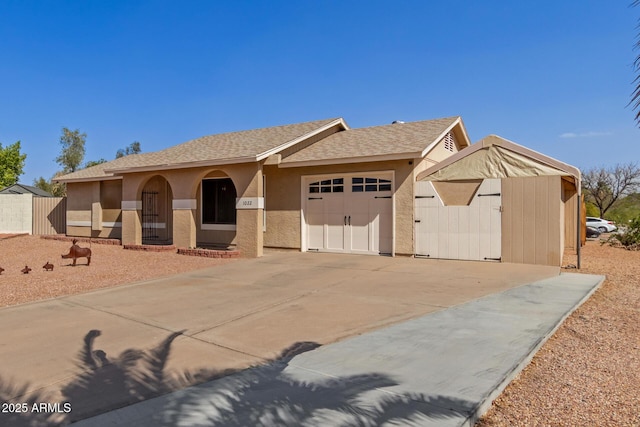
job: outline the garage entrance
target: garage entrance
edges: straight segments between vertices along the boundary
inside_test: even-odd
[[[454,182],[417,181],[415,187],[415,255],[423,257],[464,260],[501,261],[501,208],[502,200],[500,179],[480,179]]]
[[[393,250],[393,172],[374,173],[343,174],[303,177],[304,208],[303,239],[303,250],[315,251],[369,254],[391,254]]]

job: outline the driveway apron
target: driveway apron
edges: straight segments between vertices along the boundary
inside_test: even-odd
[[[447,408],[467,419],[477,405],[477,391],[456,378],[488,375],[504,365],[499,358],[525,360],[521,353],[505,356],[480,353],[462,338],[483,337],[478,347],[502,348],[493,341],[503,336],[519,346],[532,350],[602,279],[583,275],[558,275],[559,269],[550,267],[347,255],[274,252],[260,258],[90,293],[0,309],[0,375],[7,397],[16,402],[35,396],[48,402],[70,402],[71,411],[11,418],[18,423],[36,416],[70,422],[112,411],[86,423],[133,415],[137,426],[145,419],[152,420],[148,425],[194,425],[191,411],[157,411],[157,402],[183,405],[181,392],[212,408],[215,413],[198,411],[208,422],[226,414],[206,399],[214,395],[238,396],[237,426],[256,416],[257,424],[269,425],[275,415],[277,425],[322,424],[323,416],[350,422],[352,416],[371,417],[384,404],[407,415],[407,408],[418,408],[411,417],[430,416],[427,407]],[[267,405],[262,414],[248,409],[254,399],[262,399],[262,392],[285,403],[295,395],[302,399],[289,408],[303,408],[301,413]],[[459,370],[454,360],[473,366],[467,359],[476,359],[485,365],[481,374]],[[115,411],[120,408],[161,394],[165,396]],[[258,390],[228,384],[254,384],[257,377]],[[426,366],[438,367],[437,375],[431,375]],[[573,277],[592,278],[584,284]],[[194,388],[188,385],[214,379]],[[453,391],[442,387],[452,383]],[[152,418],[147,408],[157,412]]]

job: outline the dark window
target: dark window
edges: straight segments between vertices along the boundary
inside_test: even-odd
[[[378,178],[366,177],[352,177],[352,192],[364,192],[391,191],[391,180]]]
[[[228,178],[224,179],[206,179],[202,181],[202,220],[203,224],[236,224],[236,190],[231,179]]]
[[[309,193],[323,193],[340,192],[344,192],[344,178],[334,178],[336,179],[325,180],[313,182],[309,184]]]

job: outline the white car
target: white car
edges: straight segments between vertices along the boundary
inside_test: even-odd
[[[595,217],[586,217],[586,226],[591,227],[598,229],[601,233],[617,231],[616,225],[611,221]]]

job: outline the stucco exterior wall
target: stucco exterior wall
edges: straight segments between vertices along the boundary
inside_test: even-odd
[[[507,262],[561,266],[562,261],[565,220],[563,214],[562,192],[561,176],[543,176],[524,178],[508,178],[502,180],[502,261]]]
[[[67,228],[66,233],[71,236],[92,237],[91,227],[92,215],[93,189],[95,184],[94,182],[84,182],[80,183],[67,183]]]
[[[461,149],[459,141],[464,140],[460,132],[459,127],[455,127],[451,132],[453,136],[454,140],[454,144],[451,151],[445,148],[444,138],[439,141],[436,145],[425,157],[426,162],[430,163],[428,167],[438,163],[450,156],[456,153]]]
[[[260,256],[262,248],[262,233],[255,233],[256,227],[262,228],[262,209],[246,209],[242,214],[238,213],[236,231],[203,230],[201,220],[201,182],[204,177],[231,177],[236,189],[237,197],[262,197],[262,167],[260,163],[253,162],[240,164],[181,169],[177,170],[163,170],[126,174],[123,178],[123,201],[134,205],[141,201],[143,188],[161,177],[167,181],[167,204],[173,211],[166,221],[172,221],[173,244],[179,247],[196,247],[199,242],[203,244],[234,244],[246,256]],[[139,232],[141,228],[140,210],[130,210],[128,214],[123,211],[123,242],[139,244],[141,239]],[[185,204],[195,206],[191,209],[185,208]]]
[[[104,238],[121,238],[121,220],[120,197],[122,185],[120,179],[115,181],[67,183],[67,208],[66,217],[67,223],[66,234],[70,236]]]
[[[406,160],[373,162],[366,163],[294,168],[279,168],[274,165],[268,165],[263,168],[266,178],[266,195],[265,199],[266,215],[266,230],[264,236],[264,244],[268,247],[273,247],[299,249],[301,245],[301,177],[307,175],[317,175],[343,173],[384,171],[394,171],[395,229],[395,253],[410,255],[413,251],[413,175],[414,161]]]

